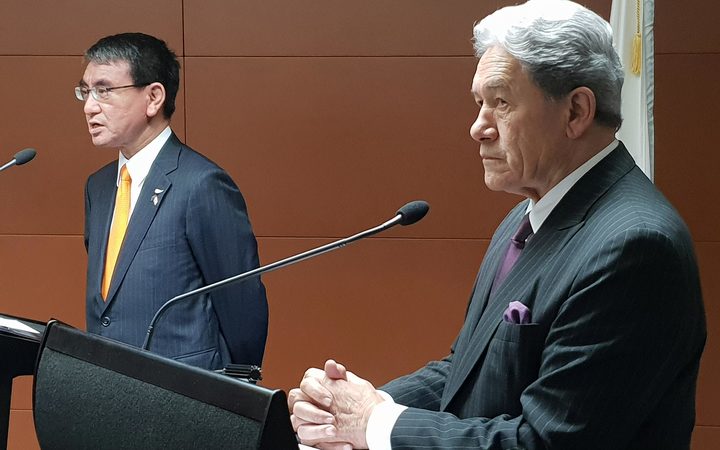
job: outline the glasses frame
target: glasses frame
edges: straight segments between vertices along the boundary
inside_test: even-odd
[[[139,84],[134,84],[119,86],[96,86],[91,88],[84,86],[76,86],[74,89],[76,99],[85,103],[89,97],[92,96],[94,100],[99,102],[106,101],[109,97],[110,93],[116,90],[128,88],[137,88],[146,87],[152,83],[137,83]],[[102,90],[103,94],[98,93],[98,89]],[[83,90],[87,91],[87,94],[83,94]]]

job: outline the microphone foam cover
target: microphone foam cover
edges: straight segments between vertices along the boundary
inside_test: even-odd
[[[397,214],[402,216],[399,224],[403,226],[414,224],[423,218],[429,212],[429,205],[426,201],[418,200],[407,203],[397,211]]]
[[[21,165],[26,163],[32,160],[36,155],[36,150],[31,148],[27,148],[20,151],[13,156],[16,161],[16,165]]]

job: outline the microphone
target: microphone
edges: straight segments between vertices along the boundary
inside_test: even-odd
[[[160,307],[151,320],[142,349],[148,350],[155,326],[158,320],[171,305],[179,301],[211,291],[226,285],[238,282],[320,255],[345,246],[353,242],[373,235],[386,230],[396,225],[406,226],[411,225],[421,220],[429,210],[429,204],[421,200],[409,202],[399,209],[394,217],[377,226],[348,237],[321,246],[254,269],[179,295],[169,300]]]
[[[22,165],[32,160],[36,155],[36,150],[31,148],[27,148],[20,151],[15,154],[12,160],[0,167],[0,172],[14,165]]]

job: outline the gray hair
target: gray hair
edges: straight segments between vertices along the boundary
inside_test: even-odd
[[[618,129],[621,124],[621,94],[624,76],[621,62],[612,44],[612,31],[610,25],[597,14],[582,6],[567,0],[530,0],[525,4],[503,8],[486,17],[474,27],[474,40],[475,54],[479,59],[490,47],[500,47],[520,62],[521,66],[529,73],[530,77],[549,99],[560,99],[577,87],[584,86],[592,90],[596,98],[595,122]]]

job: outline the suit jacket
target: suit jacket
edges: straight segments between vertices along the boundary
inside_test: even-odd
[[[589,171],[564,197],[528,243],[505,281],[491,292],[491,285],[509,240],[525,213],[527,201],[521,203],[508,214],[494,235],[478,275],[465,320],[449,356],[382,387],[399,403],[410,406],[397,420],[391,438],[393,448],[560,449],[688,449],[694,421],[694,400],[699,361],[707,334],[695,256],[689,231],[677,213],[635,164],[622,144]],[[511,301],[521,301],[532,310],[532,324],[519,325],[503,321],[503,312]]]
[[[173,134],[160,151],[145,180],[129,223],[106,300],[100,294],[106,249],[116,194],[117,162],[110,163],[88,178],[85,193],[85,244],[88,254],[86,305],[88,331],[139,347],[143,343],[150,320],[158,309],[168,300],[178,295],[258,266],[257,246],[248,217],[244,200],[236,185],[221,168],[183,144]],[[171,307],[156,325],[150,348],[153,352],[200,367],[215,369],[230,363],[261,364],[267,333],[268,312],[264,286],[257,278],[177,303]]]

